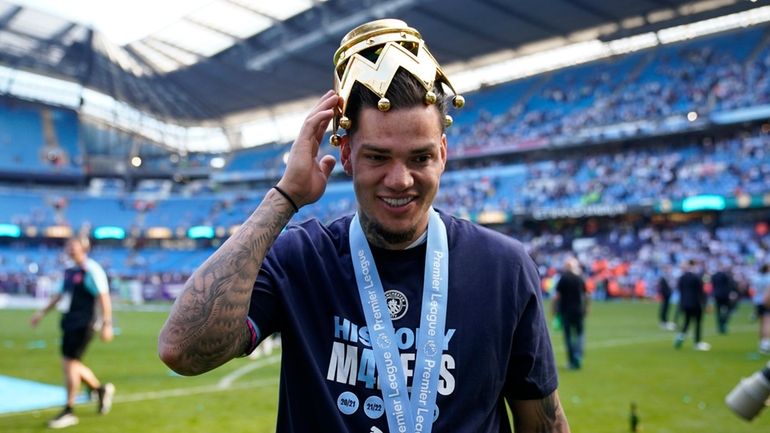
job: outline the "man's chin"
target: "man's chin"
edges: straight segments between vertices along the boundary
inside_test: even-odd
[[[395,232],[397,231],[377,231],[383,240],[392,245],[396,245],[411,241],[414,237],[415,233],[414,229],[411,230]]]
[[[393,245],[398,245],[410,241],[414,238],[416,231],[415,227],[397,227],[384,225],[374,221],[371,228],[372,228],[377,236],[388,244]]]

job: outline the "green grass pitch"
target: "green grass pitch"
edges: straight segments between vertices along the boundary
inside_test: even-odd
[[[757,355],[757,324],[749,321],[751,306],[743,303],[734,315],[729,335],[716,335],[713,313],[704,318],[704,339],[714,345],[710,352],[693,351],[691,337],[678,352],[672,345],[674,334],[657,328],[655,303],[625,302],[594,303],[587,323],[585,367],[579,371],[567,371],[561,333],[553,332],[557,362],[560,369],[560,396],[574,433],[612,433],[629,431],[629,406],[636,401],[642,433],[753,433],[770,431],[770,408],[749,424],[736,416],[723,404],[724,397],[740,379],[760,369],[770,358]],[[275,427],[279,366],[275,357],[260,360],[238,359],[211,373],[191,378],[175,376],[157,359],[156,337],[167,313],[117,311],[115,315],[120,332],[112,344],[93,342],[85,359],[99,377],[114,382],[118,390],[112,412],[106,416],[97,415],[93,402],[76,408],[81,423],[68,431],[88,433],[144,433],[273,432]],[[52,384],[62,383],[58,355],[58,317],[51,313],[36,330],[27,326],[31,311],[0,310],[0,374]],[[7,433],[43,432],[46,422],[59,408],[0,415],[0,431]]]

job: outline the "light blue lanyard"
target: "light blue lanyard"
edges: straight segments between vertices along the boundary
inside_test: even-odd
[[[362,305],[370,335],[390,432],[412,433],[421,432],[430,433],[432,429],[445,331],[446,311],[448,292],[448,245],[446,227],[436,211],[430,208],[420,325],[415,345],[417,353],[413,379],[411,401],[408,394],[405,375],[396,343],[394,328],[389,314],[382,284],[368,243],[360,225],[358,214],[352,220],[349,232],[351,255]]]

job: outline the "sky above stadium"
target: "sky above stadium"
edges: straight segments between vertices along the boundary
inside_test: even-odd
[[[129,43],[162,29],[181,17],[211,2],[210,0],[103,0],[10,0],[11,3],[44,11],[66,19],[94,27],[106,35],[108,39],[115,43],[122,45]]]

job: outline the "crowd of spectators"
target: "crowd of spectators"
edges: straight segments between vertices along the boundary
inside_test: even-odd
[[[662,224],[648,220],[629,221],[619,218],[600,220],[591,219],[568,226],[543,225],[539,227],[501,227],[503,231],[521,241],[538,266],[542,279],[542,290],[547,295],[551,294],[558,271],[568,257],[575,256],[584,267],[587,289],[596,299],[619,298],[654,298],[657,292],[657,283],[662,276],[673,284],[681,273],[683,264],[693,259],[707,278],[720,270],[730,271],[745,295],[750,292],[752,279],[761,264],[770,261],[770,230],[767,221],[737,221],[704,225],[701,220],[684,224]],[[131,250],[121,247],[97,248],[93,254],[104,266],[113,283],[114,290],[122,297],[133,302],[173,298],[189,275],[212,252],[210,248],[186,251],[165,251],[161,249]],[[36,296],[45,296],[55,289],[66,258],[59,249],[45,247],[13,248],[0,248],[0,293]]]
[[[737,222],[709,227],[699,222],[667,227],[650,224],[632,224],[612,223],[608,229],[589,235],[584,234],[585,226],[579,226],[572,230],[561,230],[557,232],[522,232],[522,241],[539,267],[543,280],[543,290],[547,293],[552,290],[553,280],[559,268],[567,257],[576,256],[586,270],[587,288],[599,299],[618,297],[653,298],[657,293],[657,283],[663,277],[673,286],[683,271],[683,265],[691,260],[698,264],[696,269],[706,277],[707,289],[709,277],[719,271],[729,271],[744,294],[750,293],[752,277],[757,274],[761,264],[770,260],[770,238],[767,222]]]
[[[527,79],[526,85],[513,95],[506,108],[498,112],[484,111],[485,102],[496,93],[507,89],[490,89],[477,94],[480,114],[458,114],[458,127],[450,131],[450,141],[456,144],[455,154],[466,154],[470,151],[493,152],[495,148],[524,149],[584,139],[602,139],[623,125],[631,135],[649,129],[657,131],[683,127],[687,122],[687,115],[693,111],[703,118],[711,113],[764,105],[770,103],[770,48],[763,37],[765,28],[759,27],[655,48],[651,50],[601,61],[586,66],[557,71],[546,76]]]
[[[770,127],[759,127],[714,138],[691,138],[672,147],[663,143],[589,150],[562,154],[557,158],[528,161],[478,168],[448,171],[445,175],[436,206],[444,211],[461,216],[472,217],[484,212],[497,212],[527,218],[539,209],[558,208],[578,209],[592,205],[648,206],[663,198],[675,200],[698,194],[720,194],[731,197],[743,194],[763,195],[770,191]],[[647,296],[655,291],[651,286],[663,270],[696,257],[708,273],[724,264],[740,275],[751,275],[755,264],[767,259],[763,253],[769,245],[765,232],[761,237],[750,226],[727,226],[714,230],[699,225],[662,230],[654,226],[630,227],[611,221],[611,231],[587,236],[594,244],[578,249],[565,240],[564,231],[554,230],[536,236],[529,230],[510,233],[524,240],[542,268],[546,287],[562,256],[579,251],[581,262],[590,266],[589,287],[598,287],[598,293],[613,296]],[[235,193],[202,197],[174,197],[173,205],[128,206],[136,212],[136,221],[173,221],[172,231],[198,224],[226,227],[237,224],[250,213],[264,191],[242,191]],[[207,256],[194,251],[169,251],[159,248],[127,250],[105,248],[94,252],[115,276],[143,279],[150,286],[159,278],[162,283],[178,284]],[[37,278],[61,270],[62,264],[58,251],[50,247],[41,248],[0,248],[0,290],[36,293]],[[326,195],[316,204],[303,208],[297,220],[313,216],[326,220],[354,211],[353,189],[349,182],[331,184]],[[46,199],[41,206],[27,207],[28,215],[10,205],[1,211],[23,216],[20,221],[58,221],[78,227],[91,221],[67,221],[67,200]],[[98,215],[98,206],[94,203],[93,212]],[[127,197],[115,198],[125,203]],[[165,212],[169,215],[152,215]]]
[[[766,105],[770,104],[770,44],[765,36],[767,25],[748,28],[653,48],[531,77],[485,89],[467,96],[467,107],[454,113],[455,124],[447,130],[450,158],[546,148],[571,144],[680,131],[690,127],[691,120],[707,119],[710,114]],[[288,150],[290,143],[284,143],[282,152],[276,145],[238,153],[224,170],[247,174],[257,172],[279,173],[283,167],[283,153]],[[336,153],[334,149],[324,144],[321,153]],[[694,119],[687,119],[692,112],[698,116]]]
[[[575,208],[591,205],[651,206],[661,200],[679,200],[701,194],[717,194],[729,197],[747,194],[764,194],[770,190],[770,136],[766,129],[740,133],[719,139],[707,138],[693,138],[691,142],[673,148],[662,142],[656,145],[604,150],[598,152],[564,153],[562,158],[523,162],[492,169],[466,172],[459,177],[447,172],[437,203],[438,207],[459,215],[467,215],[482,211],[500,211],[518,214],[530,214],[542,209],[557,208]]]
[[[483,154],[506,154],[506,161],[447,171],[435,206],[449,213],[472,218],[486,212],[527,219],[543,210],[583,208],[589,206],[653,207],[662,200],[674,201],[701,194],[717,194],[730,197],[770,194],[770,125],[710,134],[692,133],[686,137],[661,137],[612,145],[607,137],[621,125],[632,125],[632,135],[650,124],[661,135],[675,117],[677,128],[684,128],[687,113],[694,112],[703,117],[715,112],[770,104],[770,50],[763,26],[749,29],[668,46],[530,78],[470,96],[467,109],[457,115],[457,122],[449,131],[450,158]],[[551,279],[567,255],[575,253],[587,269],[588,286],[598,296],[652,296],[654,283],[662,276],[675,280],[680,264],[695,258],[707,274],[728,266],[741,284],[748,284],[759,263],[766,262],[769,245],[765,214],[747,223],[694,224],[662,227],[652,223],[623,223],[622,216],[605,222],[607,230],[593,229],[588,221],[568,231],[505,227],[510,234],[522,240],[542,270],[544,291],[550,290]],[[161,222],[176,234],[198,224],[228,229],[244,220],[269,186],[222,189],[213,182],[188,196],[168,196],[162,188],[148,191],[114,192],[84,204],[89,194],[81,190],[50,193],[14,192],[0,213],[3,220],[38,229],[54,222],[76,228],[96,226],[98,217],[125,222],[127,233],[140,232]],[[166,297],[208,255],[209,249],[176,252],[159,249],[129,249],[123,247],[94,250],[113,278],[141,281],[142,287],[172,287],[168,291],[143,289],[143,296]],[[0,292],[39,294],[63,267],[59,252],[46,246],[0,246]],[[336,179],[320,202],[302,209],[296,220],[313,216],[325,221],[355,210],[352,185]],[[233,170],[280,172],[285,147],[271,146],[268,153],[242,152],[231,160]],[[75,201],[90,211],[91,216],[73,213]],[[530,148],[549,149],[534,156],[518,152]],[[598,138],[599,145],[575,141]],[[322,153],[335,152],[325,144]]]

